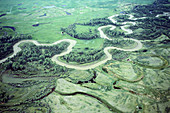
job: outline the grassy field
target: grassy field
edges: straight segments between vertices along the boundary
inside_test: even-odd
[[[169,88],[170,79],[169,76],[169,61],[168,33],[164,32],[164,23],[168,21],[168,17],[156,17],[155,21],[141,20],[133,20],[138,23],[129,29],[134,30],[133,34],[126,35],[119,25],[121,25],[121,21],[117,26],[112,33],[109,27],[102,29],[105,35],[114,40],[108,40],[100,37],[99,27],[113,24],[104,19],[115,14],[122,14],[122,12],[134,15],[139,13],[130,10],[141,3],[143,8],[139,14],[149,14],[145,17],[149,19],[154,17],[150,16],[151,11],[154,15],[158,15],[153,12],[163,12],[161,5],[155,3],[153,8],[159,8],[152,11],[147,8],[147,12],[144,4],[151,4],[154,0],[80,0],[21,0],[0,0],[0,41],[2,50],[10,44],[6,41],[15,42],[11,36],[8,40],[8,35],[25,34],[31,35],[33,39],[41,43],[51,43],[63,39],[71,39],[77,41],[76,45],[70,49],[69,44],[63,42],[54,46],[38,46],[31,43],[23,43],[19,46],[22,50],[13,57],[0,64],[0,111],[5,112],[46,112],[65,113],[76,112],[95,113],[99,112],[106,113],[125,113],[147,113],[151,111],[155,113],[158,112],[169,112]],[[79,66],[86,66],[92,68],[84,70],[68,66],[69,64]],[[140,44],[130,39],[135,39],[141,41],[142,47],[138,49]],[[112,56],[108,60],[105,55],[108,51]],[[63,65],[54,61],[56,58],[67,65]],[[2,26],[11,26],[16,28],[16,30],[9,29]],[[102,61],[102,64],[95,67],[91,65]],[[118,47],[106,51],[106,47]],[[157,38],[154,35],[159,33],[163,35]],[[93,38],[88,38],[92,34],[98,34]],[[90,23],[90,20],[96,22],[93,27],[93,22]],[[148,22],[152,27],[147,28]],[[19,42],[20,37],[15,39]],[[160,19],[167,21],[156,21]],[[53,58],[54,55],[61,56]],[[79,39],[77,34],[81,34]],[[123,22],[128,20],[122,19]],[[76,25],[75,29],[72,24]],[[154,37],[152,40],[151,33]],[[90,28],[93,32],[89,32]],[[127,51],[124,49],[132,49]],[[159,26],[156,24],[160,22]],[[68,32],[65,31],[67,27]],[[149,30],[154,31],[150,33]],[[83,23],[87,23],[85,26]],[[3,54],[6,52],[0,52]]]
[[[100,39],[88,40],[90,41],[84,40],[78,40],[78,43],[73,47],[76,48],[86,48],[87,47],[97,49],[104,47],[103,46],[104,39],[102,39],[98,38]]]
[[[29,2],[25,0],[21,2],[21,1],[17,0],[17,1],[8,0],[4,2],[0,2],[2,7],[0,9],[1,13],[8,13],[5,17],[1,18],[1,25],[4,26],[12,26],[16,27],[16,32],[23,34],[29,34],[33,36],[33,39],[40,41],[38,42],[47,43],[51,43],[64,38],[69,38],[73,39],[70,36],[61,34],[61,27],[67,27],[71,24],[75,23],[81,23],[89,21],[91,19],[98,18],[107,17],[116,13],[119,13],[119,9],[117,12],[114,7],[110,9],[106,7],[107,8],[102,8],[102,3],[106,1],[106,0],[101,2],[98,0],[93,1],[93,2],[89,0],[87,1],[66,1],[68,2],[55,0],[47,1],[43,0],[45,1],[36,0],[38,1]],[[82,27],[84,28],[78,27],[79,32],[80,31],[85,31],[89,28]],[[31,26],[34,25],[39,23],[39,26],[35,27]],[[72,15],[67,15],[66,12],[72,13],[70,14]],[[49,6],[55,6],[51,8],[46,8]],[[115,8],[118,4],[113,4]],[[77,39],[78,43],[79,43],[83,42],[78,40]],[[99,41],[98,39],[96,43],[100,42]],[[113,1],[113,3],[116,3],[116,1]],[[107,2],[108,5],[111,2]],[[41,16],[45,14],[47,15],[45,16]],[[24,8],[26,9],[21,9]],[[10,11],[11,8],[11,13]]]

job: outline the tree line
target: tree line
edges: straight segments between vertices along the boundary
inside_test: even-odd
[[[92,19],[88,22],[81,23],[77,23],[80,25],[91,26],[101,26],[113,24],[108,18],[109,17],[104,17],[106,18],[98,18]]]
[[[98,32],[97,29],[93,31],[94,30],[88,29],[90,30],[85,32],[79,33],[76,31],[76,25],[78,24],[73,24],[71,25],[70,25],[66,28],[61,28],[61,31],[64,33],[66,33],[72,37],[79,39],[85,40],[89,40],[94,39],[99,37],[98,33],[96,32]]]
[[[95,18],[97,19],[93,19],[88,22],[80,23],[75,23],[70,25],[66,28],[61,28],[61,31],[64,33],[66,33],[71,36],[75,38],[85,40],[89,40],[94,39],[100,37],[97,29],[94,30],[94,31],[90,29],[88,30],[90,31],[79,33],[76,31],[76,25],[89,26],[101,26],[113,24],[108,18]]]
[[[25,75],[29,75],[42,73],[46,73],[48,72],[54,74],[64,73],[68,71],[69,70],[65,67],[55,64],[50,58],[55,55],[58,54],[59,54],[65,50],[69,45],[69,43],[67,42],[63,42],[53,46],[36,46],[35,44],[31,43],[26,43],[21,46],[22,51],[19,52],[16,56],[12,58],[7,60],[4,65],[7,68],[5,69],[10,69],[14,71],[22,70],[21,71],[21,73],[25,73]]]
[[[162,17],[158,17],[160,18],[155,17],[151,18],[147,18],[142,20],[136,20],[140,22],[140,24],[134,26],[130,26],[130,29],[135,30],[139,28],[145,29],[140,33],[143,34],[139,36],[134,34],[129,35],[129,37],[134,37],[138,39],[138,38],[140,39],[144,39],[151,40],[157,38],[163,34],[167,36],[169,36],[169,32],[170,24],[169,26],[170,20],[169,21],[168,17],[165,17],[166,16]]]
[[[6,34],[2,35],[4,36],[0,36],[0,59],[2,59],[6,57],[13,52],[13,45],[21,40],[27,39],[31,39],[33,38],[29,35],[17,35],[13,36]]]
[[[73,51],[66,55],[60,57],[60,59],[65,61],[69,63],[70,62],[75,62],[81,64],[88,63],[96,61],[100,59],[104,56],[104,53],[102,49],[98,49],[92,50],[87,49],[84,51]]]
[[[116,17],[115,18],[117,22],[120,22],[131,21],[133,20],[129,20],[129,16],[127,15],[120,15]]]
[[[103,47],[112,47],[112,46],[121,48],[124,47],[130,46],[130,45],[135,43],[135,42],[129,39],[130,40],[118,39],[117,38],[113,40],[105,40]]]
[[[150,17],[154,17],[158,14],[162,14],[162,12],[169,12],[170,10],[169,11],[169,6],[168,5],[164,5],[164,4],[169,3],[170,3],[170,2],[167,1],[169,0],[156,0],[153,4],[147,5],[141,5],[143,6],[139,5],[135,6],[132,11],[132,13],[135,13],[135,17],[141,17],[145,16]]]
[[[120,36],[125,36],[125,35],[123,31],[113,30],[108,29],[110,28],[105,28],[104,30],[103,28],[103,32],[108,36],[111,38],[120,38]]]

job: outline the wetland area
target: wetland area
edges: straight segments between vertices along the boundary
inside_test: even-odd
[[[169,113],[170,111],[170,58],[170,38],[169,40],[170,32],[170,0],[144,0],[140,1],[136,0],[80,0],[24,0],[8,0],[4,1],[0,0],[0,112],[5,113],[96,113]]]

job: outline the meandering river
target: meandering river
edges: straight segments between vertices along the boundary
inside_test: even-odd
[[[142,48],[142,43],[138,40],[130,38],[124,38],[124,40],[131,40],[137,43],[137,46],[133,48],[129,49],[125,49],[116,47],[108,47],[104,48],[104,52],[106,56],[105,59],[101,60],[100,61],[85,65],[78,64],[78,65],[66,63],[59,60],[58,61],[58,57],[68,54],[72,51],[72,48],[76,45],[77,41],[69,39],[65,39],[57,41],[51,44],[41,44],[39,43],[35,40],[24,40],[20,41],[13,46],[14,53],[11,55],[1,60],[0,59],[0,63],[6,62],[5,61],[9,58],[10,58],[14,57],[17,53],[21,51],[21,48],[18,46],[22,43],[29,42],[31,42],[38,46],[52,46],[58,44],[62,42],[69,42],[70,44],[67,48],[67,50],[63,52],[52,57],[51,60],[58,64],[59,65],[64,66],[68,68],[73,68],[79,70],[86,70],[94,68],[98,66],[107,62],[107,61],[112,59],[112,55],[109,52],[110,49],[115,49],[123,51],[136,51]],[[98,28],[98,29],[100,33],[100,37],[109,40],[114,40],[107,37],[108,36],[103,33],[102,29],[107,27],[111,27],[110,30],[113,30],[117,27],[113,25],[105,25],[107,26],[102,26]],[[131,25],[127,25],[125,24],[129,23],[133,25],[137,24],[134,22],[133,22],[123,22],[121,28],[123,30],[127,33],[124,34],[130,34],[134,32],[130,29],[125,28]],[[114,19],[113,18],[119,15],[114,15],[107,18],[114,23],[118,22]],[[130,16],[129,19],[133,20],[142,19],[140,18],[134,18],[133,15],[128,15]]]

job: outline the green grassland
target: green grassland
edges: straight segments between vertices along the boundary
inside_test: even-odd
[[[84,2],[80,1],[75,1],[77,2],[71,1],[65,2],[61,1],[57,1],[53,2],[53,1],[48,2],[48,1],[39,2],[39,1],[31,3],[27,3],[28,1],[19,2],[17,1],[15,2],[11,1],[9,2],[11,3],[6,6],[4,1],[4,6],[2,3],[2,6],[7,7],[5,11],[3,7],[1,7],[4,13],[9,12],[10,8],[13,7],[11,13],[7,15],[3,18],[1,19],[2,21],[1,25],[12,26],[16,27],[16,32],[24,34],[28,34],[32,35],[33,39],[40,41],[38,42],[47,43],[51,43],[64,38],[73,38],[65,34],[64,36],[63,36],[60,31],[61,27],[66,27],[73,23],[81,23],[89,21],[90,19],[107,17],[116,13],[115,8],[110,9],[106,8],[101,8],[97,6],[97,5],[99,5],[94,3],[98,2],[98,0],[92,2],[88,1]],[[42,8],[45,6],[51,6],[53,5],[57,6],[53,8]],[[96,8],[94,7],[87,7],[88,4],[91,4],[96,5]],[[39,23],[43,23],[36,27],[31,26]],[[47,16],[42,17],[38,17],[44,14],[45,12]],[[71,15],[68,15],[64,12],[66,11],[71,13]],[[18,8],[28,8],[23,10],[19,10]],[[63,7],[64,4],[70,4]],[[116,8],[118,4],[114,4]],[[85,31],[81,27],[80,30]],[[6,19],[8,19],[8,21],[6,24]],[[18,6],[17,4],[23,4]],[[73,6],[74,7],[69,7],[69,6]],[[113,3],[116,2],[115,0]]]
[[[83,40],[79,40],[79,43],[74,46],[74,48],[84,48],[88,47],[94,49],[99,49],[103,47],[103,45],[104,39],[96,39],[87,41]],[[78,40],[78,39],[77,38],[77,40]],[[92,47],[92,45],[93,45],[93,46]]]
[[[0,49],[1,59],[11,54],[13,45],[21,40],[36,40],[41,43],[52,43],[62,39],[71,39],[77,41],[76,45],[72,47],[72,49],[69,54],[58,57],[58,61],[66,64],[82,66],[89,66],[107,59],[105,48],[110,47],[116,47],[124,50],[119,50],[115,48],[109,49],[108,52],[111,56],[111,59],[94,68],[83,70],[79,70],[75,68],[69,68],[55,62],[51,59],[54,55],[58,55],[68,51],[70,43],[62,42],[52,46],[37,46],[32,43],[21,43],[19,46],[22,50],[13,57],[0,64],[0,111],[5,112],[15,112],[20,113],[24,112],[51,113],[66,113],[75,112],[96,113],[100,112],[107,113],[144,113],[153,112],[168,113],[170,110],[169,86],[170,81],[169,76],[170,72],[169,65],[169,33],[167,28],[169,28],[169,21],[168,16],[154,17],[161,12],[169,12],[168,7],[170,3],[162,4],[168,0],[157,0],[158,3],[152,4],[155,0],[78,0],[38,0],[34,1],[20,0],[8,0],[4,1],[0,0],[0,14],[8,14],[0,18]],[[134,15],[136,18],[145,16],[145,19],[131,20],[127,20],[128,17],[122,18],[124,16],[114,17],[121,22],[132,21],[137,23],[135,26],[131,24],[128,28],[135,32],[127,35],[121,28],[119,24],[114,24],[107,18],[115,14],[119,14],[122,12]],[[109,27],[102,29],[104,34],[114,40],[108,40],[100,37],[98,28],[107,25],[114,25],[117,27],[112,31]],[[140,44],[131,40],[127,40],[127,38],[139,40],[142,44],[142,49],[133,51]],[[9,28],[3,28],[3,26],[11,26],[16,28],[15,31]],[[87,36],[84,38],[74,36]],[[88,39],[91,35],[96,37],[93,37]],[[128,51],[123,51],[127,49],[131,49]]]

